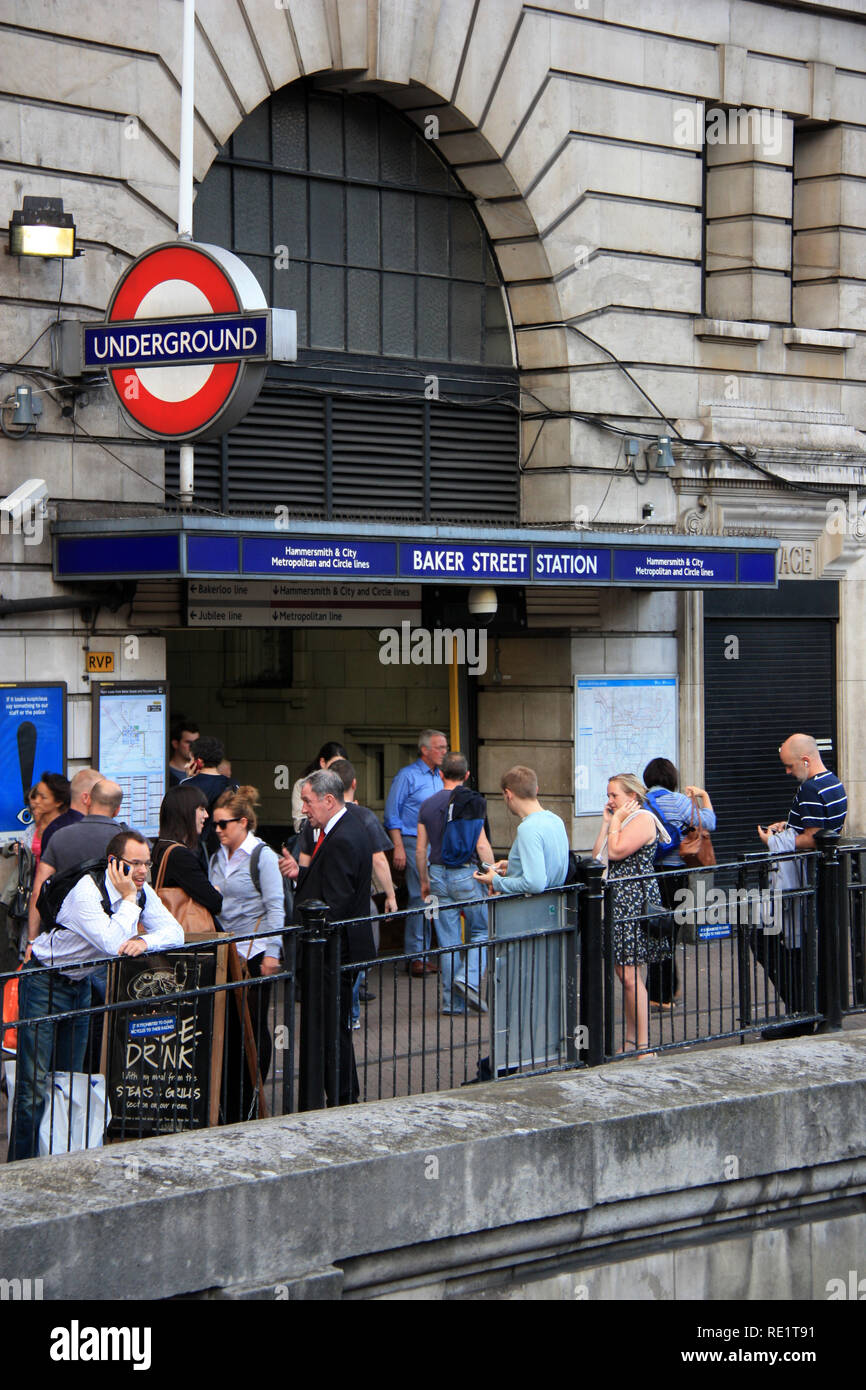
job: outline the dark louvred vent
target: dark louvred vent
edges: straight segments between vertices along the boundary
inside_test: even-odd
[[[416,401],[366,401],[355,399],[337,399],[333,407],[333,511],[338,516],[372,513],[378,515],[391,511],[402,516],[424,517],[424,405]]]
[[[502,399],[492,404],[479,404],[468,389],[465,399],[426,401],[417,390],[365,396],[324,388],[304,390],[280,380],[269,380],[246,418],[221,441],[195,445],[195,504],[231,514],[272,512],[276,506],[288,506],[290,514],[317,518],[362,516],[420,522],[480,521],[516,524],[519,519],[519,415],[512,402],[517,395],[499,382],[489,388]],[[166,489],[178,491],[178,450],[166,451]]]
[[[248,416],[229,434],[229,504],[232,511],[288,506],[291,511],[321,511],[325,487],[325,403],[322,397],[265,390]]]
[[[456,407],[433,402],[431,409],[431,478],[430,511],[437,518],[510,522],[518,515],[518,472],[516,466],[504,470],[503,459],[517,460],[519,418],[516,410],[507,406],[494,409],[468,405]]]

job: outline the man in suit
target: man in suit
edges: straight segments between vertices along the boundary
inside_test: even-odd
[[[329,921],[345,922],[350,919],[363,919],[340,928],[340,954],[342,966],[375,958],[375,952],[370,911],[371,852],[368,835],[359,817],[348,815],[341,777],[329,769],[312,773],[302,786],[302,806],[311,826],[319,832],[309,864],[299,870],[295,898],[296,921],[300,921],[300,908],[304,903],[318,900],[327,903]],[[351,1034],[353,971],[341,970],[339,985],[339,1033],[337,1054],[338,1102],[342,1105],[358,1101],[359,1087]],[[326,1095],[332,1104],[331,1080],[334,1064],[334,1041],[326,1032],[325,1049]],[[326,963],[325,978],[326,995],[335,987],[333,977]]]

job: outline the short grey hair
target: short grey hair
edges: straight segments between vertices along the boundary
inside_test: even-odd
[[[443,732],[437,729],[425,729],[419,734],[418,741],[418,747],[419,751],[430,747],[433,738],[437,737],[448,738]]]
[[[345,799],[344,788],[342,778],[336,773],[330,769],[321,769],[314,772],[307,777],[303,785],[310,785],[313,794],[319,799],[332,794],[338,803],[343,804]]]

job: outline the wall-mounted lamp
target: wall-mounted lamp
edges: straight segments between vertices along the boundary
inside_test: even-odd
[[[659,471],[669,471],[675,467],[675,460],[672,453],[670,438],[666,436],[660,436],[655,444],[648,446],[647,455],[652,467]]]
[[[41,196],[24,196],[22,209],[14,211],[9,226],[9,254],[19,256],[35,256],[49,258],[71,258],[82,253],[76,251],[75,242],[76,230],[72,215],[63,212],[63,199]]]

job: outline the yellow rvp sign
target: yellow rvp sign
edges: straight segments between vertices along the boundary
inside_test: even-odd
[[[87,651],[86,656],[86,673],[91,674],[102,674],[115,673],[115,658],[113,652],[103,652]]]

